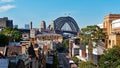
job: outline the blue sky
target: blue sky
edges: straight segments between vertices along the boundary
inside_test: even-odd
[[[22,26],[23,28],[25,24],[29,24],[31,20],[33,22],[33,26],[37,28],[41,27],[40,26],[40,22],[44,20],[45,22],[46,20],[47,25],[50,24],[51,21],[54,20],[59,17],[64,16],[69,16],[73,17],[76,21],[80,28],[84,27],[88,25],[98,24],[103,22],[104,18],[104,16],[109,14],[111,13],[116,14],[120,14],[120,0],[0,0],[0,17],[9,17],[9,19],[13,19],[14,20],[14,24],[18,24],[21,29]]]

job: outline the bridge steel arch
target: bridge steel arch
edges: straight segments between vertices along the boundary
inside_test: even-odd
[[[55,20],[54,21],[54,30],[58,30],[63,31],[61,29],[65,23],[68,23],[72,30],[71,32],[78,32],[79,30],[79,28],[76,22],[73,18],[68,16],[69,17],[60,17]]]

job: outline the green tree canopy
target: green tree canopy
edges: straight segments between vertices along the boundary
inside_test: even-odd
[[[21,35],[20,33],[17,29],[13,29],[11,32],[13,41],[20,41]]]
[[[75,56],[72,57],[74,62],[77,63],[79,62],[79,59]]]
[[[120,46],[114,46],[114,47],[106,51],[105,52],[103,56],[101,57],[99,62],[100,68],[119,68],[120,66]]]
[[[0,34],[0,47],[7,45],[8,45],[9,40],[7,36],[1,33]]]
[[[2,31],[2,33],[6,35],[7,36],[11,35],[12,28],[8,27],[5,27]]]
[[[7,27],[3,29],[2,32],[4,34],[9,37],[10,37],[9,40],[10,41],[19,41],[21,37],[21,35],[19,31],[20,30],[9,28],[11,27]]]
[[[80,67],[78,68],[96,68],[98,67],[91,62],[92,61],[86,61],[88,62],[81,61],[78,66]]]
[[[57,53],[54,53],[53,58],[53,68],[58,68],[58,58]],[[55,52],[55,51],[54,50],[54,52]]]
[[[82,28],[81,31],[81,43],[84,44],[89,44],[90,41],[95,41],[95,42],[99,39],[103,39],[105,37],[104,33],[103,33],[101,28],[96,25],[91,25],[93,26],[87,26],[86,28]]]
[[[66,46],[64,47],[69,48],[69,40],[68,39],[64,39],[63,42],[63,46]]]

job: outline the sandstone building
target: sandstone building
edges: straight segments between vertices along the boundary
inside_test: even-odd
[[[115,45],[120,45],[120,14],[110,14],[104,17],[103,29],[103,32],[106,34],[106,38],[105,43],[106,41],[105,47],[107,48],[111,48]]]

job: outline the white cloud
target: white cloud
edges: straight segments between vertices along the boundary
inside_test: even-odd
[[[0,12],[8,11],[9,10],[13,8],[15,8],[15,6],[13,5],[5,5],[0,7]]]
[[[11,2],[15,0],[13,0],[0,0],[0,2]]]

